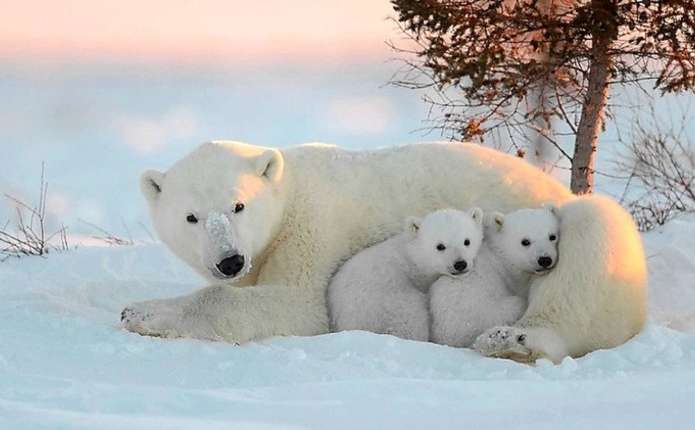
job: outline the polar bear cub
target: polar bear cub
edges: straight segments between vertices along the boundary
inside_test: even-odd
[[[335,275],[329,285],[327,296],[332,331],[365,330],[377,333],[390,334],[406,339],[429,341],[429,317],[427,291],[434,281],[442,275],[454,277],[465,274],[474,267],[474,261],[482,242],[483,234],[483,211],[477,207],[466,212],[450,209],[439,210],[429,214],[422,219],[408,218],[403,232],[385,241],[361,251],[346,262]]]
[[[532,277],[546,273],[554,267],[558,257],[559,221],[554,207],[546,207],[538,209],[522,209],[505,215],[494,213],[486,217],[483,243],[479,251],[475,268],[463,277],[442,277],[431,286],[429,293],[429,301],[431,317],[431,341],[452,346],[470,346],[483,331],[495,326],[512,324],[520,318],[526,309],[528,290]]]

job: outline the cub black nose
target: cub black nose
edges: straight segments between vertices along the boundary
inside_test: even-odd
[[[455,261],[453,268],[458,272],[463,272],[467,267],[467,263],[465,260]]]
[[[550,267],[551,266],[553,262],[552,258],[547,256],[543,256],[538,259],[538,263],[541,267],[546,268]]]
[[[225,258],[217,264],[217,267],[220,272],[226,276],[233,276],[237,274],[241,271],[244,266],[245,259],[242,255],[237,254],[230,257]]]

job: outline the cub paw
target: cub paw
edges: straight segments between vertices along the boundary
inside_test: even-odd
[[[532,351],[527,346],[527,340],[528,334],[522,329],[511,327],[495,327],[485,332],[478,337],[472,347],[483,355],[490,357],[503,358],[507,358],[526,363],[534,361]]]

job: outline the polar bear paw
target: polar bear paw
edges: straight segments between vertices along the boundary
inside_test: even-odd
[[[524,329],[513,327],[495,327],[485,332],[478,337],[473,344],[473,348],[482,354],[489,357],[506,358],[521,362],[527,363],[535,361],[535,355],[531,349],[527,346],[528,334]]]
[[[178,337],[174,328],[178,317],[176,311],[167,306],[162,306],[155,301],[143,302],[133,304],[123,309],[121,313],[121,324],[126,330],[143,335],[158,337]]]

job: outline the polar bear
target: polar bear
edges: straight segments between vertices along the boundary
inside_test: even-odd
[[[494,326],[511,324],[518,320],[526,309],[527,289],[532,277],[545,274],[554,267],[558,259],[557,246],[559,235],[559,223],[554,206],[549,206],[539,209],[521,209],[505,215],[498,212],[486,216],[484,240],[476,260],[475,269],[465,276],[456,278],[442,277],[432,285],[429,294],[431,321],[431,340],[437,343],[460,347],[469,347],[482,332]]]
[[[550,292],[531,305],[515,330],[536,330],[539,337],[567,340],[572,356],[623,343],[640,331],[645,317],[645,270],[640,238],[628,214],[607,198],[574,197],[565,186],[525,161],[479,145],[464,143],[415,144],[368,151],[347,151],[331,145],[309,144],[279,150],[236,142],[212,142],[200,146],[165,172],[150,170],[141,175],[141,185],[158,236],[176,255],[206,278],[210,286],[186,296],[131,304],[121,312],[122,324],[128,330],[145,335],[223,340],[238,343],[280,335],[313,335],[329,332],[326,291],[330,278],[342,261],[364,248],[398,233],[406,215],[420,216],[444,206],[460,209],[474,206],[506,212],[547,202],[577,208],[572,218],[577,225],[589,225],[594,234],[561,233],[564,239],[559,252],[574,264],[559,264],[540,286]],[[499,342],[485,352],[496,357],[516,348]],[[545,356],[544,343],[537,341],[526,346],[532,356]],[[223,215],[228,222],[214,222],[218,228],[207,229],[209,214]]]
[[[635,309],[634,304],[645,302],[646,269],[642,245],[631,217],[612,200],[602,196],[585,196],[566,203],[558,209],[561,237],[558,246],[559,259],[555,268],[546,275],[532,278],[529,288],[529,306],[522,318],[511,327],[505,326],[491,328],[476,339],[473,347],[485,355],[510,358],[525,362],[532,362],[539,358],[546,358],[558,364],[566,356],[580,356],[597,349],[613,347],[625,342],[616,333],[640,330],[646,311],[644,306]],[[571,267],[590,267],[597,272],[586,273],[579,280],[566,271]],[[583,250],[576,248],[576,242],[594,243],[594,246]]]
[[[332,331],[363,330],[394,335],[405,339],[428,341],[430,336],[427,291],[434,281],[442,275],[455,277],[467,273],[472,267],[483,237],[483,211],[479,208],[474,208],[467,212],[449,209],[444,209],[433,212],[421,219],[414,217],[408,218],[403,232],[378,244],[361,251],[346,262],[334,276],[329,285],[327,296]]]

